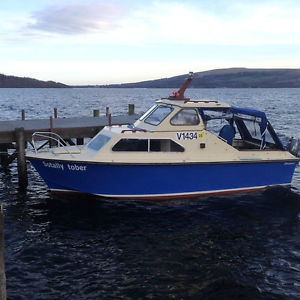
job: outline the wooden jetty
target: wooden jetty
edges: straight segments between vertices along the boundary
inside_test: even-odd
[[[79,145],[83,144],[85,138],[92,138],[105,126],[109,125],[124,124],[132,124],[137,119],[137,115],[134,114],[134,104],[129,104],[127,115],[110,116],[109,108],[106,108],[106,114],[100,117],[99,110],[93,110],[93,117],[57,118],[57,108],[54,109],[54,117],[50,115],[49,119],[39,119],[25,120],[25,113],[22,109],[22,116],[21,120],[4,121],[0,121],[0,162],[3,167],[8,167],[16,158],[17,160],[19,185],[20,189],[26,189],[28,182],[25,154],[27,143],[31,143],[31,137],[34,132],[50,132],[58,134],[62,138],[71,145],[77,144]],[[45,144],[51,142],[47,140]]]

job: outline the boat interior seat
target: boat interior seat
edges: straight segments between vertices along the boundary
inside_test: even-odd
[[[222,127],[220,131],[219,136],[220,137],[224,140],[230,145],[232,145],[235,134],[235,129],[232,125],[228,124]]]

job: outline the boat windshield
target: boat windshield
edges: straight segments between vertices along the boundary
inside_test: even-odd
[[[100,133],[94,137],[88,144],[87,146],[89,150],[90,149],[96,151],[98,151],[104,146],[111,140],[111,137],[106,135],[102,133]]]
[[[169,106],[163,105],[158,105],[146,118],[144,122],[149,124],[152,125],[156,126],[160,124],[173,110],[173,108]]]
[[[139,119],[141,121],[145,118],[155,109],[157,105],[154,105],[144,113]]]

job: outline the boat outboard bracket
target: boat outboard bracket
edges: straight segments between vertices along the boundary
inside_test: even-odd
[[[292,137],[289,141],[289,143],[287,145],[287,149],[290,153],[299,158],[300,158],[300,138],[294,138]]]

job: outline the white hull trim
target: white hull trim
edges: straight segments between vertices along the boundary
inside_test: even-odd
[[[209,195],[220,194],[228,194],[232,193],[245,192],[257,190],[261,190],[273,187],[280,186],[284,187],[285,186],[290,186],[290,183],[283,184],[267,185],[250,187],[230,189],[217,190],[201,191],[197,192],[181,193],[159,194],[153,194],[131,195],[122,195],[114,194],[116,195],[104,194],[91,194],[96,196],[108,198],[131,199],[146,199],[165,198],[169,199],[174,198],[183,197],[181,198],[188,197],[192,197]],[[85,193],[80,191],[64,189],[50,189],[51,192],[56,193]]]

